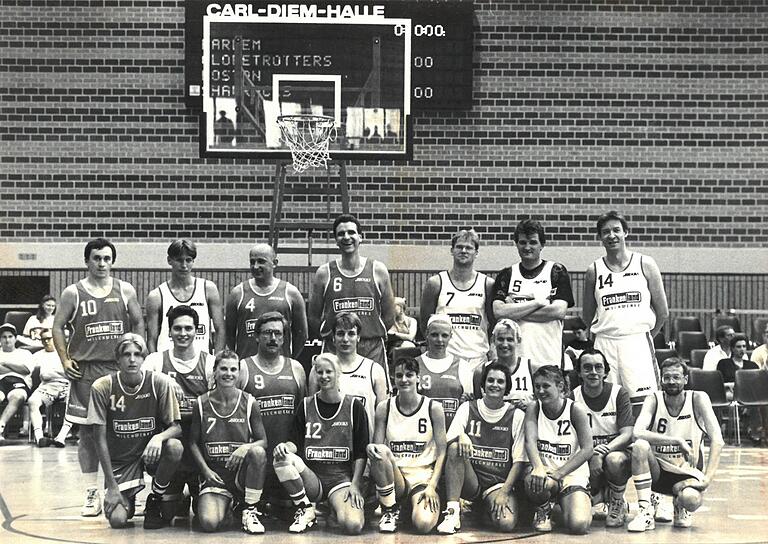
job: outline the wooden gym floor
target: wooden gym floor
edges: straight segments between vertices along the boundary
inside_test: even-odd
[[[0,448],[0,541],[4,544],[51,542],[102,544],[180,542],[210,543],[260,538],[246,536],[237,528],[211,535],[198,532],[191,528],[188,520],[176,520],[174,526],[156,531],[143,531],[139,516],[133,526],[123,530],[111,530],[104,518],[81,518],[79,514],[82,498],[77,461],[76,446],[68,444],[65,449],[39,449],[25,443],[12,442]],[[531,543],[587,542],[591,544],[640,543],[755,543],[768,541],[768,448],[726,446],[715,482],[705,496],[704,506],[695,514],[693,529],[675,529],[669,524],[657,523],[656,531],[632,535],[624,529],[606,530],[602,522],[594,521],[590,535],[583,537],[568,536],[556,531],[547,535],[536,534],[525,525],[513,534],[492,533],[477,527],[469,520],[464,519],[462,531],[454,536],[440,536],[440,543],[514,542],[521,539]],[[286,526],[267,521],[267,541],[283,544],[336,541],[382,543],[434,542],[438,535],[416,536],[405,529],[394,535],[378,534],[376,522],[369,522],[361,536],[349,537],[327,529],[322,521],[306,535],[289,535]],[[627,498],[635,500],[631,484]]]

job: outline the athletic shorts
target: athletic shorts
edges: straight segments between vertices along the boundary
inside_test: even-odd
[[[638,334],[619,337],[608,337],[601,335],[597,335],[594,342],[594,347],[605,354],[611,369],[608,380],[624,387],[628,392],[633,403],[640,403],[644,397],[658,390],[659,378],[653,343],[649,333]]]
[[[425,467],[398,467],[405,481],[405,490],[406,494],[410,494],[415,493],[417,488],[426,486],[432,478],[434,468],[433,464]]]
[[[9,375],[0,379],[0,391],[3,395],[3,400],[7,399],[9,392],[17,390],[23,390],[26,395],[25,399],[30,397],[30,390],[24,379],[17,376]]]
[[[465,497],[469,500],[476,500],[480,498],[484,498],[489,493],[496,489],[500,488],[506,480],[506,476],[497,475],[486,472],[480,472],[474,467],[473,467],[478,483],[478,496],[474,497]]]
[[[335,491],[351,486],[351,476],[344,471],[339,471],[323,470],[318,467],[311,467],[310,470],[312,470],[318,478],[320,482],[320,496],[310,498],[313,502],[317,502],[328,499]]]
[[[212,467],[212,470],[223,480],[225,485],[221,486],[217,484],[207,484],[201,477],[199,482],[200,488],[199,494],[213,493],[225,496],[231,500],[240,499],[244,496],[244,482],[245,474],[243,470],[243,463],[235,474],[223,467]]]
[[[705,477],[701,471],[695,468],[687,466],[677,467],[673,465],[666,463],[664,459],[658,459],[660,470],[659,477],[652,482],[652,490],[658,493],[669,495],[673,495],[673,486],[677,483],[684,480],[692,479],[703,481]]]
[[[112,471],[116,481],[117,481],[119,490],[127,497],[132,497],[139,493],[145,487],[144,478],[144,473],[146,469],[151,475],[156,467],[145,467],[142,457],[129,462],[123,463],[112,462]]]
[[[91,387],[94,381],[101,377],[118,371],[118,367],[117,363],[113,361],[107,362],[83,362],[79,363],[79,367],[82,373],[82,378],[75,380],[71,380],[71,384],[67,404],[65,415],[65,419],[71,423],[82,424],[86,424],[87,420]]]
[[[65,401],[69,392],[70,384],[62,382],[46,382],[48,383],[43,383],[34,391],[30,397],[30,399],[39,397],[42,404],[47,407],[58,401]]]

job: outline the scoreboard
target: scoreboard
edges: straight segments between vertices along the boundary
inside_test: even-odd
[[[412,155],[411,116],[413,112],[443,109],[471,109],[472,100],[473,6],[471,2],[441,1],[351,1],[343,3],[283,3],[261,2],[235,3],[195,0],[186,2],[186,98],[189,108],[201,110],[201,155],[207,157],[250,157],[287,158],[289,150],[278,129],[280,116],[317,115],[333,119],[334,130],[329,149],[332,158],[409,159]]]
[[[347,2],[339,4],[301,3],[288,4],[264,2],[233,3],[192,0],[186,2],[185,33],[186,38],[185,65],[185,81],[187,105],[192,108],[201,109],[203,88],[202,65],[203,16],[218,15],[247,18],[262,17],[300,17],[308,22],[314,17],[354,19],[379,15],[395,19],[410,19],[411,43],[410,61],[411,65],[411,111],[438,110],[468,110],[472,108],[473,6],[471,2],[432,1],[428,2],[401,1]],[[289,55],[293,52],[284,47],[283,53]],[[342,40],[338,47],[345,48]]]

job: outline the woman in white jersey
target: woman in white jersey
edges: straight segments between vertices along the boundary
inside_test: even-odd
[[[371,471],[382,508],[382,515],[379,525],[380,532],[396,532],[399,519],[398,502],[408,501],[407,506],[412,510],[411,519],[414,528],[418,533],[427,534],[436,526],[440,512],[440,500],[436,490],[442,471],[446,449],[446,437],[444,413],[441,404],[418,393],[419,362],[412,358],[404,358],[399,360],[394,369],[395,383],[398,390],[397,396],[380,403],[376,408],[374,438],[368,449],[368,458],[371,462]]]
[[[192,456],[200,471],[200,493],[197,503],[197,519],[201,529],[207,532],[219,530],[224,525],[234,498],[244,499],[245,507],[241,516],[242,530],[252,535],[266,532],[260,520],[257,504],[261,498],[265,472],[267,441],[257,401],[248,393],[237,388],[240,362],[236,352],[226,349],[217,354],[214,364],[215,389],[197,398],[196,415],[192,420],[189,443]]]
[[[496,357],[495,361],[509,369],[511,376],[510,389],[503,399],[510,402],[517,408],[524,410],[533,399],[533,386],[531,374],[532,370],[532,363],[530,359],[519,357],[522,338],[520,327],[514,320],[503,318],[493,328],[491,340]],[[474,399],[483,397],[482,386],[482,377],[484,368],[488,363],[475,369],[473,379],[473,387]]]
[[[533,377],[536,400],[527,407],[525,419],[525,444],[532,470],[526,478],[526,492],[533,503],[537,505],[533,525],[535,531],[548,532],[552,530],[551,514],[553,503],[558,502],[562,510],[564,527],[572,534],[587,534],[592,520],[588,462],[593,452],[592,434],[585,410],[567,397],[568,390],[561,368],[553,365],[545,365],[534,371]]]

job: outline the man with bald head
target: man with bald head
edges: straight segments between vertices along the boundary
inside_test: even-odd
[[[277,265],[278,260],[272,247],[264,243],[258,243],[252,247],[249,253],[250,268],[252,277],[238,285],[231,291],[226,303],[226,331],[227,345],[235,351],[241,359],[255,355],[258,350],[258,336],[255,327],[257,319],[267,311],[276,311],[283,315],[288,324],[284,345],[284,355],[296,358],[303,348],[307,337],[307,323],[306,308],[303,296],[295,286],[274,276],[274,269]]]

